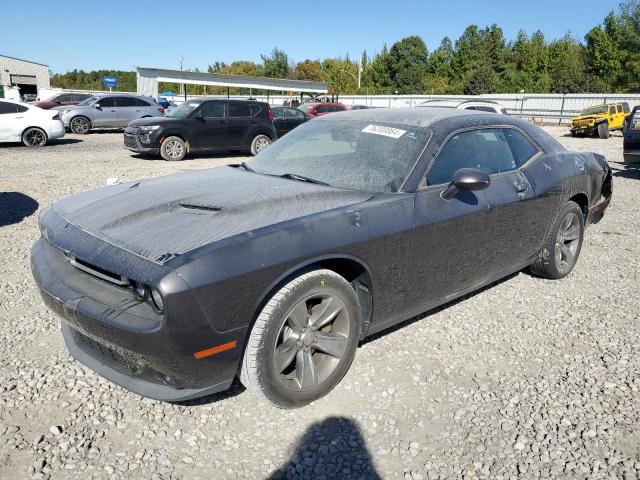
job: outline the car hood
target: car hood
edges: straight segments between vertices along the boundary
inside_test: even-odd
[[[184,121],[184,119],[175,118],[163,116],[156,116],[154,117],[147,117],[135,120],[129,123],[129,127],[137,127],[151,125],[168,124],[177,122]]]
[[[253,173],[226,166],[203,171],[196,171],[102,188],[73,196],[55,203],[52,208],[62,219],[96,237],[157,263],[162,264],[177,256],[222,239],[297,218],[365,201],[372,196],[368,193],[341,189]]]
[[[594,120],[602,118],[606,118],[606,114],[591,114],[589,115],[584,115],[578,116],[572,119],[573,122],[579,121],[590,120]]]

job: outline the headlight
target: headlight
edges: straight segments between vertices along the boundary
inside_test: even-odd
[[[151,288],[151,294],[153,305],[160,314],[161,312],[162,314],[164,305],[163,304],[163,300],[162,296],[158,290],[154,288]]]
[[[160,126],[158,125],[153,125],[149,126],[140,126],[139,128],[141,133],[149,133],[160,128]]]

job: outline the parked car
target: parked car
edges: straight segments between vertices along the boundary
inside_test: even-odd
[[[307,115],[311,117],[316,117],[336,112],[345,111],[348,109],[344,104],[332,102],[322,102],[320,103],[304,103],[297,107]]]
[[[29,93],[22,95],[22,101],[26,103],[32,103],[36,101],[37,97],[37,95],[35,94],[27,94]]]
[[[167,401],[185,400],[228,389],[238,373],[245,386],[276,407],[300,407],[328,393],[348,371],[360,340],[527,267],[540,276],[556,279],[569,275],[579,258],[585,227],[600,220],[611,199],[611,172],[603,155],[569,152],[540,128],[516,117],[451,109],[407,108],[363,110],[325,116],[301,125],[246,163],[109,186],[63,199],[42,213],[38,224],[43,237],[32,247],[32,271],[45,303],[63,318],[62,333],[72,356],[110,380],[141,395]]]
[[[359,110],[372,108],[374,108],[366,105],[350,105],[349,108],[349,110]]]
[[[97,97],[93,97],[75,106],[62,110],[62,118],[66,128],[77,134],[86,134],[95,129],[104,128],[125,128],[131,121],[142,118],[163,115],[164,110],[154,99],[142,96],[124,95],[108,95]]]
[[[165,98],[162,97],[158,99],[157,103],[165,109],[165,114],[168,108],[175,106],[176,105],[171,102],[170,102]]]
[[[264,102],[241,100],[212,100],[198,99],[184,102],[175,108],[166,116],[147,118],[131,122],[125,130],[124,137],[124,146],[135,152],[159,155],[166,160],[183,160],[187,154],[194,151],[237,150],[248,150],[254,155],[267,148],[277,137],[270,106]]]
[[[35,105],[40,108],[47,109],[58,107],[63,107],[72,105],[76,105],[86,99],[91,97],[92,95],[88,94],[76,93],[61,93],[53,96],[43,101],[38,101]]]
[[[627,118],[625,122],[623,144],[623,157],[625,163],[640,163],[640,108],[636,106]]]
[[[576,117],[572,119],[570,131],[573,136],[590,136],[597,134],[599,138],[605,139],[609,137],[611,131],[623,129],[626,117],[629,115],[630,110],[627,102],[619,102],[621,103],[606,104],[590,107],[584,110]]]
[[[456,108],[458,109],[482,111],[490,113],[495,113],[508,115],[507,109],[497,102],[486,100],[428,100],[417,105],[420,107]]]
[[[22,142],[25,146],[32,147],[44,146],[48,141],[63,137],[65,133],[64,126],[58,112],[50,112],[28,104],[0,99],[0,142]]]
[[[273,123],[277,131],[278,137],[282,136],[313,117],[309,116],[299,109],[290,107],[272,107],[273,119]]]

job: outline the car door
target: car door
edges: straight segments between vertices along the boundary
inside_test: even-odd
[[[16,142],[21,140],[21,134],[26,125],[24,117],[28,109],[24,107],[11,102],[0,101],[0,141],[5,142]],[[18,111],[19,107],[22,111]]]
[[[281,107],[272,108],[273,119],[273,123],[277,133],[278,137],[280,137],[285,134],[288,130],[287,119],[285,115],[286,108]]]
[[[225,103],[212,101],[208,101],[203,103],[200,107],[189,120],[189,133],[191,147],[195,149],[222,149],[230,146],[227,129],[227,121],[225,117]]]
[[[118,115],[118,127],[126,127],[132,121],[141,117],[142,107],[138,103],[136,97],[126,96],[116,97],[116,107]]]
[[[632,163],[640,161],[640,111],[639,107],[634,107],[634,108],[630,115],[627,117],[624,131],[623,148],[624,161],[627,162]]]
[[[92,105],[93,111],[91,114],[92,125],[95,127],[109,127],[113,128],[118,126],[118,111],[116,107],[116,97],[110,96],[100,98],[100,99]]]
[[[483,127],[459,131],[449,136],[440,149],[415,196],[415,227],[413,233],[412,252],[409,267],[414,287],[407,293],[407,309],[416,311],[516,270],[537,248],[537,236],[530,233],[531,227],[526,214],[527,200],[534,198],[534,192],[519,167],[526,163],[526,155],[515,156],[509,144],[508,129]],[[450,200],[443,199],[441,195],[451,181],[455,172],[462,168],[475,168],[490,174],[490,184],[487,189],[477,191],[461,190]],[[530,159],[539,152],[531,143]]]
[[[306,121],[306,118],[303,112],[295,108],[286,108],[286,114],[285,112],[287,122],[286,123],[288,131],[290,131]]]
[[[625,116],[622,105],[620,104],[616,104],[615,109],[616,107],[615,122],[615,126],[614,128],[618,129],[623,128],[624,124]]]
[[[249,103],[231,102],[227,104],[227,129],[229,146],[236,147],[248,147],[251,140],[249,140],[251,130],[255,129],[258,123],[257,119],[252,116],[251,106]]]

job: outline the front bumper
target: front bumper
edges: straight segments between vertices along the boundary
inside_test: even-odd
[[[76,359],[112,382],[143,396],[165,401],[180,401],[215,393],[229,388],[236,374],[244,337],[245,329],[222,333],[214,331],[187,285],[174,273],[186,288],[165,297],[165,315],[156,314],[145,302],[134,299],[129,287],[117,286],[78,269],[71,264],[61,249],[53,246],[46,239],[39,239],[32,249],[31,262],[33,275],[46,305],[62,318],[62,330],[68,350]],[[193,353],[233,341],[237,342],[237,347],[206,358],[197,359]],[[75,232],[73,226],[67,224],[71,235],[77,234],[76,242],[84,232]],[[99,248],[103,255],[109,255],[108,248],[94,246],[89,248]]]
[[[137,130],[137,129],[128,126],[125,130],[123,139],[125,148],[135,152],[142,153],[159,154],[160,150],[159,146],[152,141],[151,143],[143,143]]]
[[[597,125],[577,126],[572,125],[570,129],[571,133],[575,135],[590,135],[594,134],[597,130]]]

